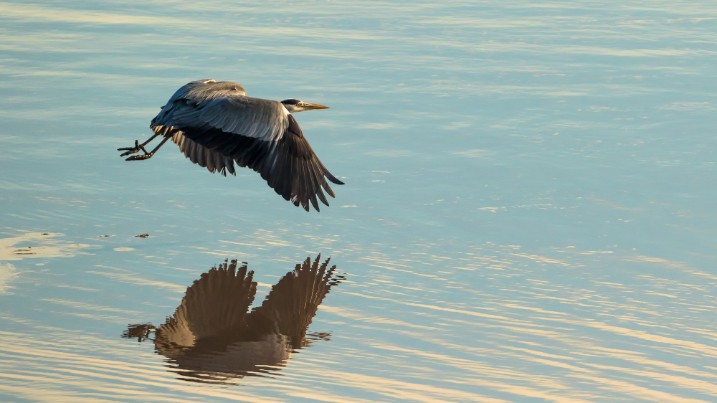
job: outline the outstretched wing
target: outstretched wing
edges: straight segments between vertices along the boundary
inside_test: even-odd
[[[326,179],[337,184],[344,184],[325,168],[312,149],[294,118],[280,102],[248,97],[238,83],[199,80],[188,84],[178,90],[152,121],[151,127],[154,132],[171,138],[191,161],[214,172],[235,174],[234,164],[256,170],[279,195],[308,211],[310,202],[318,212],[319,208],[318,200],[328,206],[324,191],[334,198],[334,193]]]

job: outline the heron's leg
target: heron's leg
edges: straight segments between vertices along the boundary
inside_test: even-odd
[[[136,153],[143,150],[145,154],[149,154],[144,147],[146,145],[159,135],[159,133],[156,133],[147,140],[140,145],[136,139],[134,147],[130,147],[120,148],[116,149],[119,151],[126,151],[119,156],[124,156]]]
[[[143,145],[139,145],[141,149],[146,153],[142,155],[133,155],[127,158],[126,157],[126,161],[141,160],[148,159],[152,157],[158,149],[162,147],[170,138],[171,137],[165,137],[152,151],[148,152],[143,148]]]

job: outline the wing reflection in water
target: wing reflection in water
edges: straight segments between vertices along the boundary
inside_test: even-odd
[[[320,264],[320,254],[313,262],[308,258],[289,272],[273,287],[261,306],[248,310],[255,297],[257,283],[253,281],[253,271],[248,271],[246,262],[237,267],[237,261],[226,262],[206,272],[188,288],[183,299],[173,315],[157,328],[149,324],[130,325],[122,337],[137,338],[139,342],[150,338],[153,331],[156,352],[168,357],[168,362],[183,379],[202,382],[220,383],[248,375],[259,375],[278,370],[285,365],[293,350],[307,346],[312,340],[329,338],[326,333],[307,337],[307,330],[322,301],[331,288],[341,282],[346,277],[335,274],[336,266],[328,268],[329,258]]]

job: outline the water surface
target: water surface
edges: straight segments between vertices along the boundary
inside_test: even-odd
[[[0,395],[3,400],[139,400],[362,401],[605,400],[710,401],[717,399],[716,270],[717,227],[714,118],[717,107],[715,23],[717,6],[687,2],[633,2],[622,5],[599,2],[393,2],[261,5],[220,2],[73,2],[0,2],[0,210],[0,344]],[[216,384],[201,383],[181,372],[153,344],[120,337],[130,324],[161,324],[174,312],[189,286],[214,265],[235,257],[255,271],[258,302],[298,262],[321,253],[347,277],[321,304],[308,329],[310,346],[293,350],[277,370]],[[279,198],[255,173],[245,169],[229,179],[194,166],[170,143],[148,162],[124,162],[115,150],[149,135],[148,123],[178,86],[200,77],[240,81],[251,95],[275,99],[296,98],[332,106],[330,110],[302,113],[296,117],[324,165],[347,184],[333,188],[338,196],[320,213],[306,213]]]

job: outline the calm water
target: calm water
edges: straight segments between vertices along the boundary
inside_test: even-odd
[[[248,4],[157,0],[138,2],[0,2],[0,372],[0,401],[173,400],[474,401],[505,400],[633,401],[717,400],[717,187],[717,143],[713,123],[717,108],[717,2],[606,2],[357,2]],[[330,110],[301,113],[297,118],[323,163],[347,185],[333,187],[338,197],[320,213],[306,213],[281,199],[248,169],[229,179],[194,166],[170,143],[149,161],[125,163],[115,150],[149,135],[148,123],[178,86],[200,77],[241,81],[250,95],[278,99],[294,97],[331,106]],[[302,342],[248,367],[229,354],[259,351],[249,342],[204,352],[229,366],[190,367],[156,341],[122,338],[131,323],[161,325],[177,310],[193,282],[226,258],[246,261],[257,283],[255,307],[289,270],[320,253],[345,278],[322,300]]]

